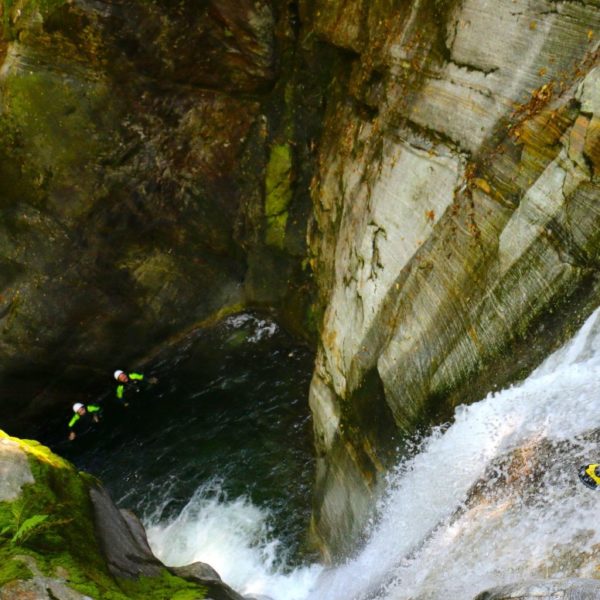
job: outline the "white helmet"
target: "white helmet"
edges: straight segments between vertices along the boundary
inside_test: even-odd
[[[77,413],[81,408],[84,408],[84,405],[81,403],[75,403],[72,408],[73,408],[73,411]]]
[[[125,373],[121,370],[116,370],[114,373],[114,377],[117,381],[119,377],[122,373]]]

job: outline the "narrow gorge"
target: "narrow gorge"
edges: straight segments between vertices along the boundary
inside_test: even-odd
[[[594,0],[129,0],[3,0],[0,63],[0,427],[13,437],[38,439],[102,481],[120,509],[135,509],[147,529],[152,564],[174,567],[198,561],[210,563],[237,593],[281,600],[460,600],[492,598],[599,598],[600,529],[593,525],[593,494],[577,482],[577,468],[597,459],[597,312],[600,302],[600,1]],[[157,376],[158,384],[124,416],[111,398],[113,369],[131,366]],[[73,446],[63,436],[72,403],[93,401],[105,406],[102,431]],[[119,588],[119,574],[103,571],[91,598],[140,597],[140,588]],[[16,488],[0,484],[0,514],[37,486],[26,476]],[[213,596],[183,579],[155,596],[183,600]],[[21,566],[0,571],[0,599],[15,581],[29,581]],[[34,553],[8,539],[18,533],[9,523],[1,541],[9,556]],[[57,540],[35,569],[56,569]],[[10,482],[10,461],[0,458],[0,470]],[[102,536],[97,514],[87,526]],[[31,543],[53,536],[41,528]]]

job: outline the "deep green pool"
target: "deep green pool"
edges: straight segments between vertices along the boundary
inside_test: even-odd
[[[166,352],[144,370],[145,375],[158,377],[158,383],[133,396],[129,408],[121,407],[112,401],[112,391],[104,401],[104,419],[97,430],[71,444],[60,444],[59,452],[74,462],[79,468],[100,477],[120,507],[133,509],[138,515],[167,522],[177,516],[199,488],[214,484],[215,494],[232,499],[246,496],[255,506],[268,508],[271,531],[286,547],[289,565],[307,558],[304,542],[309,519],[313,470],[312,431],[307,400],[313,361],[311,353],[299,346],[271,320],[249,314],[233,316],[213,329],[192,334],[180,344]]]

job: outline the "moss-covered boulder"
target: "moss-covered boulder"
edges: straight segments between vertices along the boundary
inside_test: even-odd
[[[0,431],[0,570],[0,597],[4,599],[29,598],[75,600],[87,598],[113,600],[198,600],[208,597],[226,600],[240,600],[240,596],[212,575],[204,581],[198,577],[187,580],[172,574],[152,553],[147,544],[143,528],[132,514],[119,512],[96,479],[77,471],[72,465],[36,442],[16,439]]]

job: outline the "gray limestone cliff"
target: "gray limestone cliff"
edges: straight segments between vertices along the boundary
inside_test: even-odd
[[[313,531],[330,557],[338,557],[353,546],[384,474],[397,454],[400,436],[449,417],[455,404],[471,401],[523,375],[568,334],[600,303],[598,268],[600,253],[600,72],[598,54],[600,3],[595,1],[497,0],[382,2],[323,2],[315,1],[312,15],[314,32],[348,52],[348,68],[332,92],[312,191],[315,217],[310,233],[311,262],[317,277],[322,318],[318,355],[310,397],[315,423],[318,465]]]

